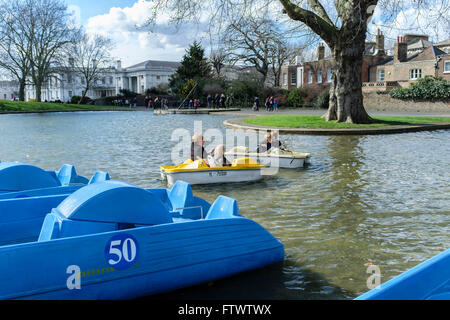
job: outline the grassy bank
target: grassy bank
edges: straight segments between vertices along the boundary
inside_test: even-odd
[[[437,123],[450,123],[450,117],[438,117],[416,116],[374,116],[373,118],[377,122],[370,124],[359,124],[328,122],[326,121],[318,115],[291,115],[284,114],[278,115],[260,116],[248,118],[241,120],[245,123],[258,126],[262,126],[286,128],[297,128],[320,129],[335,129],[358,128],[367,128],[418,124]]]
[[[41,102],[28,102],[14,101],[0,100],[0,113],[29,112],[49,112],[53,111],[57,112],[72,111],[82,111],[103,110],[122,109],[112,106],[100,106],[88,105],[66,104],[49,103]]]

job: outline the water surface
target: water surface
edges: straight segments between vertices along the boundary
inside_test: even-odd
[[[175,299],[351,299],[367,291],[367,266],[372,263],[380,267],[383,282],[448,248],[450,244],[450,186],[449,182],[450,154],[450,131],[440,131],[373,136],[311,136],[287,135],[282,137],[292,150],[313,153],[312,164],[304,170],[281,170],[276,177],[266,177],[262,182],[209,186],[193,186],[195,194],[212,202],[221,194],[237,199],[241,214],[262,224],[285,245],[287,259],[284,263],[193,288],[185,289],[157,297]],[[78,113],[11,115],[0,115],[0,160],[25,162],[50,170],[57,170],[64,162],[75,165],[79,174],[90,177],[96,170],[108,171],[113,178],[127,181],[146,188],[158,188],[165,186],[159,180],[159,166],[170,164],[172,148],[179,142],[170,140],[174,128],[185,128],[193,132],[195,121],[203,121],[203,129],[218,128],[224,131],[223,122],[228,116],[190,115],[154,115],[149,112]]]

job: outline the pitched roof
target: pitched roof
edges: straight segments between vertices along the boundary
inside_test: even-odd
[[[435,44],[435,46],[449,46],[450,44],[450,38],[448,39]]]
[[[162,68],[170,68],[170,69],[174,68],[178,68],[180,64],[179,62],[163,61],[148,60],[138,64],[125,68],[125,70],[134,69],[141,69]]]
[[[424,51],[408,55],[407,60],[401,63],[420,61],[433,60],[437,57],[442,55],[446,55],[446,53],[435,46],[431,46],[431,47],[425,49]],[[383,61],[376,65],[390,65],[394,64],[394,60],[393,57],[389,57],[389,58]]]
[[[434,45],[433,44],[433,43],[429,41],[422,39],[420,39],[408,45],[407,49],[410,50],[418,50],[428,48]]]

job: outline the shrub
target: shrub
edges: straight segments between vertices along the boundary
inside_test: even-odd
[[[329,103],[330,95],[329,90],[324,90],[326,91],[321,92],[317,97],[314,104],[314,107],[322,109],[328,109],[329,107]]]
[[[92,99],[86,96],[86,98],[85,96],[81,102],[80,101],[82,97],[80,96],[73,96],[71,99],[71,104],[90,104],[92,101]]]
[[[260,97],[260,101],[262,101],[261,96],[261,89],[259,81],[247,80],[232,80],[227,89],[226,94],[231,97],[235,106],[248,107],[252,107],[253,103],[255,97]]]
[[[450,100],[450,81],[447,81],[440,77],[427,76],[419,80],[415,83],[411,84],[409,88],[396,88],[390,91],[390,96],[397,99],[408,100],[428,100],[432,101],[441,100]]]
[[[297,108],[303,107],[304,99],[305,94],[306,96],[305,89],[301,88],[295,88],[291,90],[290,90],[288,94],[287,95],[287,103],[288,103],[290,107]]]

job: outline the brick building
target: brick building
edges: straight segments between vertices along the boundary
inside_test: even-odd
[[[370,74],[368,83],[363,84],[363,90],[368,91],[374,91],[389,90],[393,87],[409,87],[409,85],[426,76],[439,76],[450,81],[450,72],[449,55],[437,47],[433,45],[411,54],[408,48],[408,44],[405,37],[399,37],[394,47],[394,55],[377,64],[370,67]]]
[[[387,91],[400,86],[407,87],[412,83],[426,76],[438,76],[450,81],[450,39],[434,44],[429,41],[428,35],[408,34],[398,38],[393,49],[385,50],[384,35],[379,30],[375,42],[366,42],[366,49],[364,53],[362,71],[363,91]],[[283,67],[280,84],[283,89],[290,89],[296,87],[313,87],[320,90],[328,88],[330,85],[334,60],[331,56],[325,56],[325,47],[322,43],[318,45],[317,52],[317,60]]]
[[[314,87],[320,90],[325,89],[329,87],[332,79],[332,72],[335,61],[332,56],[326,56],[326,52],[324,44],[320,43],[317,49],[317,60],[313,61],[305,62],[302,64],[298,62],[294,65],[283,66],[280,80],[281,88],[290,90],[295,87]],[[363,58],[362,73],[362,78],[364,82],[369,81],[369,73],[370,67],[381,62],[387,58],[384,45],[384,35],[379,31],[375,42],[366,42],[366,47]]]

